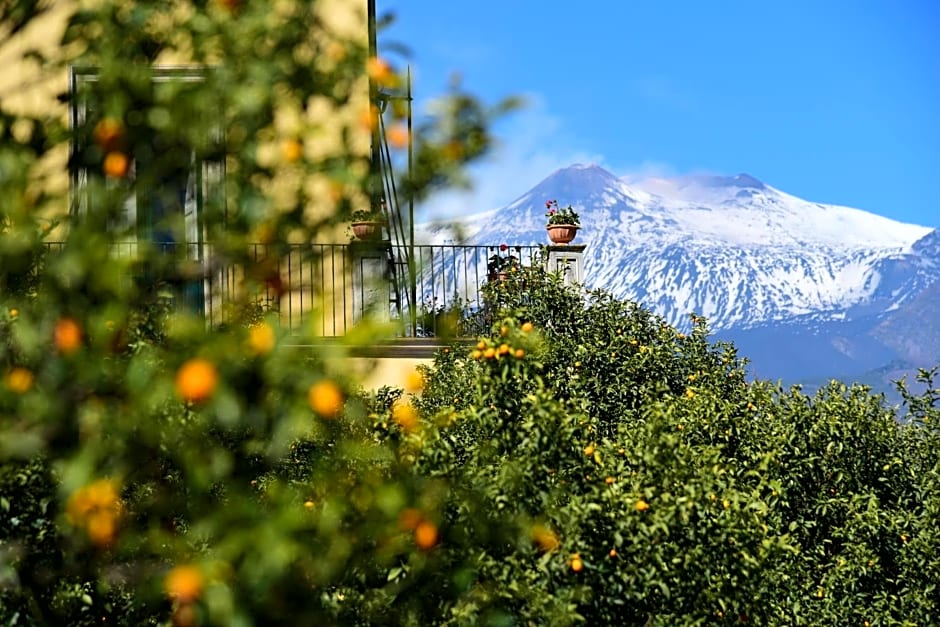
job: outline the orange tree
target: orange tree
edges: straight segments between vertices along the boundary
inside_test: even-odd
[[[520,277],[489,285],[488,301],[503,317],[475,347],[450,347],[426,372],[427,387],[417,403],[431,426],[416,465],[423,474],[452,483],[442,514],[452,532],[439,550],[466,570],[461,597],[453,601],[452,614],[470,622],[498,619],[534,623],[687,624],[752,622],[762,624],[927,624],[937,604],[938,470],[937,394],[926,371],[927,395],[907,398],[907,409],[900,414],[863,388],[834,383],[812,398],[765,382],[747,382],[744,364],[729,345],[709,343],[704,319],[694,317],[690,332],[679,332],[638,306],[596,291],[582,296],[536,268],[527,268]]]
[[[435,569],[436,509],[442,488],[411,471],[415,416],[373,417],[348,373],[341,346],[327,356],[293,348],[313,332],[305,327],[290,339],[257,306],[256,293],[281,287],[276,264],[257,262],[250,244],[265,243],[273,261],[292,243],[327,237],[373,194],[367,141],[377,119],[368,104],[366,77],[389,89],[401,80],[387,63],[367,57],[365,2],[228,0],[59,2],[12,1],[0,7],[0,40],[22,53],[23,75],[57,82],[72,67],[75,87],[58,98],[73,109],[69,125],[60,109],[30,110],[0,100],[0,486],[0,622],[7,624],[175,623],[180,624],[322,623],[387,616],[397,583],[389,570],[408,567],[411,580]],[[457,90],[416,131],[416,168],[402,186],[416,198],[458,178],[463,165],[487,150],[489,109]],[[189,309],[204,278],[233,266],[246,269],[224,326],[211,326]],[[425,614],[420,596],[394,606],[403,614]],[[353,591],[373,590],[371,605],[349,606]],[[203,242],[212,242],[208,262],[191,253]],[[182,62],[192,65],[166,72],[155,66]],[[73,185],[66,193],[66,154]],[[22,36],[38,45],[15,48]]]

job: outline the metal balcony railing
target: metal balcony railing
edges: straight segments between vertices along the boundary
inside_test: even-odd
[[[249,244],[246,263],[228,263],[208,244],[150,244],[146,267],[134,266],[135,279],[155,283],[178,307],[204,315],[210,326],[230,322],[247,312],[233,309],[236,302],[249,305],[248,317],[270,316],[287,329],[305,329],[323,337],[341,337],[366,316],[393,324],[399,337],[431,337],[441,334],[444,324],[457,319],[481,320],[482,305],[480,287],[488,281],[501,280],[515,264],[539,263],[539,246],[416,245],[408,248],[384,242],[354,242],[350,244],[301,244],[285,247],[262,244]],[[136,242],[112,243],[112,256],[124,259],[137,259],[144,244]],[[175,278],[170,281],[158,281],[161,254],[166,254]],[[54,242],[45,246],[52,255],[64,249],[64,243]],[[414,259],[413,273],[407,266],[407,259]]]

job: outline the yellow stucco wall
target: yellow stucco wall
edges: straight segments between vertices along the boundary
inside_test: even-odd
[[[0,33],[0,103],[5,109],[24,114],[45,114],[59,111],[64,120],[67,113],[66,107],[56,100],[56,95],[67,90],[67,73],[63,70],[56,71],[42,66],[35,60],[23,60],[23,54],[29,50],[35,50],[49,57],[57,56],[60,41],[69,17],[74,11],[77,3],[72,0],[58,0],[52,4],[46,13],[32,22],[24,29],[11,37],[5,31]]]
[[[60,44],[68,19],[76,9],[91,0],[52,0],[44,14],[14,36],[0,31],[0,104],[7,111],[34,116],[50,116],[64,122],[68,120],[68,107],[57,98],[68,90],[68,64],[64,61],[81,51],[61,49]],[[353,153],[368,156],[371,138],[368,129],[361,124],[363,112],[368,110],[368,81],[364,73],[350,105],[338,110],[327,98],[311,98],[305,109],[286,107],[277,113],[270,133],[260,145],[259,158],[275,166],[282,157],[282,142],[285,137],[296,137],[302,142],[303,154],[310,159],[318,159],[341,148],[342,128],[358,128],[359,132],[353,134]],[[367,44],[366,0],[317,0],[317,10],[324,24],[335,34]],[[348,359],[348,367],[361,377],[367,390],[386,385],[405,387],[407,377],[419,363],[430,363],[430,360],[403,358],[363,359]],[[68,146],[63,145],[50,152],[37,168],[44,189],[60,198],[50,211],[62,215],[68,212],[69,177],[67,171]],[[272,185],[269,193],[276,207],[279,202],[289,203],[288,190],[302,186],[315,198],[325,198],[331,195],[330,185],[324,178],[310,175],[300,179],[299,169],[286,167],[278,173],[278,185]],[[329,243],[348,243],[347,227],[341,226],[320,235],[319,241]],[[187,59],[177,51],[159,56],[155,65],[186,65]],[[45,65],[22,57],[28,50],[36,50],[55,62]],[[332,208],[329,202],[320,206],[314,201],[309,210],[309,218],[315,218]],[[330,287],[331,281],[347,286],[351,282],[332,275],[322,289],[329,293],[349,288]],[[323,327],[344,328],[353,321],[341,317],[332,325],[327,322]],[[304,299],[307,308],[318,291],[309,285]],[[61,230],[50,233],[50,240],[60,239],[65,234]],[[324,299],[322,309],[328,312],[333,309],[332,303]],[[272,10],[277,10],[277,4],[286,0],[272,0]],[[351,294],[345,293],[346,301],[351,300]]]
[[[375,359],[361,358],[348,358],[346,362],[351,372],[361,381],[364,388],[368,390],[375,390],[385,385],[407,389],[409,375],[415,371],[418,365],[428,365],[432,364],[432,359],[400,358],[379,358]]]
[[[80,44],[69,50],[63,49],[60,44],[68,19],[84,3],[73,0],[51,0],[46,11],[14,36],[0,30],[0,106],[11,112],[35,116],[53,116],[63,122],[67,121],[68,109],[57,97],[68,91],[68,60],[81,52]],[[301,140],[304,155],[310,159],[318,159],[336,152],[342,145],[343,129],[352,129],[352,154],[368,156],[370,144],[370,132],[361,123],[363,112],[368,111],[368,81],[364,72],[361,81],[353,90],[350,104],[339,109],[327,98],[314,97],[305,103],[306,111],[286,106],[277,112],[271,133],[259,144],[258,159],[266,165],[276,165],[281,156],[283,137],[296,137]],[[366,0],[318,0],[316,6],[318,14],[326,27],[339,36],[367,45]],[[292,190],[302,187],[314,198],[329,198],[333,192],[327,178],[309,175],[299,182],[296,168],[284,168],[278,175],[278,185],[270,185],[269,196],[276,208],[279,204],[290,205]],[[67,146],[59,146],[40,166],[36,174],[43,174],[47,191],[57,192],[65,199],[68,187],[68,178],[66,170]],[[180,51],[169,51],[160,55],[154,65],[184,65],[189,61]],[[307,214],[312,221],[333,208],[332,202],[312,203]],[[323,241],[334,242],[345,241],[345,227],[323,232]],[[45,64],[23,56],[29,51],[37,51],[49,60]],[[273,11],[287,0],[272,0]],[[63,202],[59,210],[67,212],[67,203]],[[329,63],[316,58],[317,63]]]

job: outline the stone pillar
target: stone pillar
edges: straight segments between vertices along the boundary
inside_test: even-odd
[[[565,285],[582,285],[584,281],[584,255],[585,245],[547,245],[548,255],[546,270],[551,273],[558,272],[562,274]]]
[[[382,321],[388,321],[390,316],[392,289],[389,273],[388,242],[354,242],[349,245],[352,262],[352,313],[353,323],[359,323],[367,313]]]

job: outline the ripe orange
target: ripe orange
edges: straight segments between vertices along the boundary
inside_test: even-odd
[[[170,598],[184,604],[195,602],[201,596],[204,586],[204,579],[201,571],[197,566],[191,565],[175,566],[167,575],[164,581],[164,589]]]
[[[56,348],[63,354],[72,354],[80,348],[82,341],[82,330],[78,323],[74,319],[68,318],[61,318],[55,325],[53,334]]]
[[[510,349],[509,345],[505,343],[504,343],[499,346],[498,351],[501,355],[509,353]]]
[[[575,572],[580,572],[583,568],[583,563],[580,557],[576,557],[572,558],[570,565],[571,569]]]
[[[527,333],[531,332],[534,328],[533,324],[530,322],[526,322],[522,325],[521,330],[526,333]]]
[[[484,352],[484,357],[487,359],[491,359],[495,357],[496,353],[495,349],[491,347],[488,347]]]
[[[397,83],[397,78],[388,62],[379,57],[370,57],[367,61],[366,66],[366,70],[369,77],[381,86],[386,87],[394,87]]]
[[[475,360],[479,360],[482,356],[482,352],[479,350],[475,350],[471,353],[471,357]]]
[[[482,351],[486,348],[486,342],[482,340],[481,340],[477,342],[476,348]]]
[[[122,178],[126,176],[129,169],[130,161],[127,155],[121,152],[109,152],[105,157],[103,165],[103,170],[105,175],[110,178]]]
[[[251,351],[255,354],[260,355],[270,353],[273,349],[276,342],[276,338],[274,330],[268,323],[263,322],[252,327],[249,331],[248,344]]]
[[[218,373],[214,364],[206,359],[202,358],[192,358],[183,364],[177,372],[175,386],[177,395],[185,401],[196,403],[203,402],[212,396],[218,384]]]
[[[92,542],[101,547],[109,545],[113,542],[122,510],[118,486],[114,480],[104,477],[78,489],[70,496],[66,506],[66,516],[71,524],[84,528]]]
[[[583,451],[586,456],[593,456],[595,449],[593,445],[589,445]]]
[[[609,552],[609,557],[612,558],[616,558],[618,554],[617,553],[616,549],[614,549],[612,548]]]
[[[436,526],[432,523],[428,521],[422,521],[416,526],[414,533],[415,544],[422,550],[429,550],[437,544],[438,540],[438,531]]]
[[[500,329],[500,335],[501,337],[505,337],[508,335],[509,331],[508,327],[504,325]]]
[[[525,352],[524,349],[520,348],[516,350],[514,354],[517,359],[521,359],[525,356]]]
[[[97,511],[90,515],[86,523],[87,532],[89,537],[93,543],[100,547],[109,546],[114,540],[117,529],[117,518],[111,511]]]
[[[296,139],[287,139],[282,142],[281,151],[284,161],[291,163],[299,161],[303,154],[303,145]]]
[[[360,114],[359,121],[362,127],[363,127],[371,132],[377,127],[380,113],[378,108],[372,104],[371,106],[362,110]]]
[[[315,504],[312,500],[306,500],[304,504],[305,509],[309,510],[313,508]]]
[[[387,133],[387,138],[391,147],[398,149],[404,149],[410,144],[410,134],[405,124],[401,123],[397,123],[388,128]]]
[[[103,478],[95,481],[76,490],[69,498],[66,510],[68,519],[75,524],[81,524],[90,514],[100,510],[111,510],[116,511],[120,509],[117,483],[113,479]]]
[[[413,406],[409,403],[404,401],[400,401],[393,406],[392,415],[393,419],[407,432],[413,431],[418,425],[419,420],[417,412]]]
[[[606,476],[605,483],[608,485],[612,485],[615,481],[614,477],[610,476],[608,476],[607,478]]]
[[[649,509],[649,504],[642,499],[636,501],[635,507],[638,512],[643,512]]]
[[[11,318],[15,318],[17,317],[19,312],[16,308],[13,308],[9,310],[9,314]]]
[[[114,152],[118,147],[124,134],[124,126],[122,122],[115,118],[103,118],[96,126],[94,130],[94,140],[105,152]]]
[[[323,418],[330,419],[336,418],[340,413],[343,407],[344,401],[344,397],[342,391],[336,383],[328,379],[323,379],[311,385],[308,391],[308,403],[312,410]]]
[[[8,372],[4,378],[5,383],[8,388],[15,393],[22,394],[26,392],[32,387],[34,380],[34,376],[32,372],[27,369],[20,367],[15,367]]]

